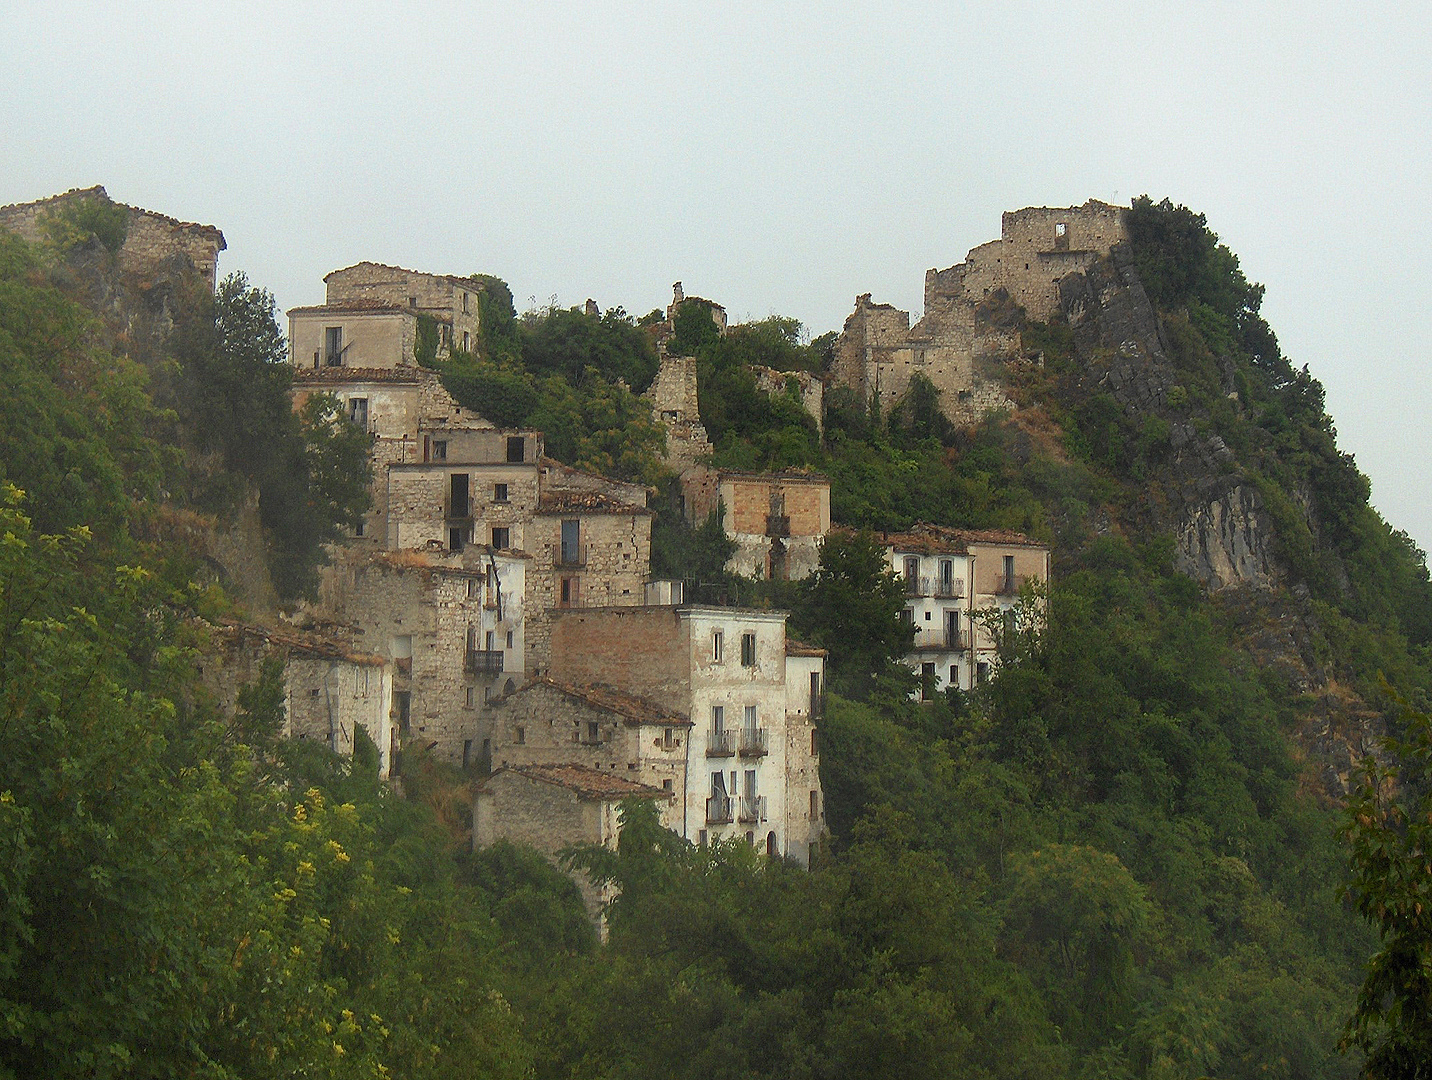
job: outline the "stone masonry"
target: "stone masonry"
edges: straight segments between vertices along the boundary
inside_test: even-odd
[[[861,404],[874,400],[886,411],[904,397],[917,374],[927,378],[938,392],[941,410],[956,423],[973,423],[989,410],[1011,407],[1000,386],[1003,364],[1019,355],[1019,308],[1032,319],[1047,320],[1060,308],[1059,280],[1083,271],[1127,237],[1123,209],[1092,200],[1079,207],[1029,208],[1003,214],[1000,239],[972,249],[964,262],[943,270],[931,269],[926,273],[923,317],[912,327],[907,313],[861,295],[836,344],[832,382],[853,389]]]
[[[212,290],[216,286],[218,254],[227,248],[222,232],[214,226],[185,222],[137,207],[115,204],[123,207],[129,214],[128,230],[118,257],[121,270],[144,275],[169,259],[177,257],[187,262]],[[86,200],[113,203],[102,185],[70,191],[37,201],[0,207],[0,228],[10,229],[32,244],[45,239],[42,223],[47,216]]]

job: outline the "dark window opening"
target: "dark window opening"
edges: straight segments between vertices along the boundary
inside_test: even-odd
[[[435,461],[445,461],[447,458],[447,440],[433,440],[431,446],[431,458]]]
[[[496,549],[502,550],[506,550],[510,548],[510,527],[493,527],[491,531],[491,546]]]
[[[464,473],[455,473],[450,475],[450,499],[449,518],[466,518],[470,516],[469,475]]]
[[[522,463],[525,459],[525,438],[520,436],[507,437],[506,444],[506,459],[508,463]]]
[[[743,633],[741,643],[741,665],[747,667],[754,667],[756,663],[756,635],[752,633]]]
[[[325,346],[324,353],[326,366],[341,366],[343,351],[342,339],[342,327],[327,327],[325,331]]]
[[[493,502],[506,503],[509,501],[509,491],[507,483],[496,483],[494,487]]]
[[[368,398],[354,397],[349,400],[349,420],[366,430],[368,423]]]

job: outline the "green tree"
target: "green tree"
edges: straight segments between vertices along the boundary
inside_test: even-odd
[[[1367,755],[1360,782],[1349,801],[1344,822],[1352,860],[1351,896],[1359,913],[1379,931],[1380,947],[1367,964],[1365,976],[1342,1046],[1366,1053],[1365,1074],[1377,1080],[1413,1080],[1431,1075],[1432,1061],[1432,716],[1404,707],[1401,718],[1401,735],[1386,740],[1387,763]]]

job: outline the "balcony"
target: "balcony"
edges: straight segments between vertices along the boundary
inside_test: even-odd
[[[478,650],[470,649],[465,651],[464,671],[470,674],[489,677],[498,675],[503,672],[503,661],[504,653],[500,650]]]
[[[719,824],[730,824],[733,820],[733,800],[727,796],[710,796],[706,801],[706,821],[708,825]]]
[[[941,598],[962,598],[965,594],[965,584],[963,579],[955,579],[936,579],[934,586],[934,596]]]
[[[708,733],[706,757],[729,757],[735,754],[735,732],[731,730],[713,730]]]
[[[959,651],[967,647],[961,634],[957,633],[952,634],[946,629],[920,629],[916,631],[913,646],[914,650],[949,651]]]
[[[565,544],[560,544],[556,553],[554,565],[559,568],[579,568],[587,565],[587,549],[585,544]]]
[[[753,823],[767,820],[767,800],[765,796],[743,796],[739,798],[738,819],[741,823]]]
[[[929,595],[929,580],[913,575],[904,576],[905,595],[909,597],[917,597]]]
[[[739,745],[739,756],[744,758],[765,756],[768,752],[767,745],[767,730],[762,728],[744,728],[740,730]]]
[[[774,537],[788,538],[791,534],[791,524],[789,515],[768,514],[766,520],[766,529],[765,536]]]

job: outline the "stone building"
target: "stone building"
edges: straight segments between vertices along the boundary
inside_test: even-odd
[[[543,676],[494,701],[485,712],[483,753],[494,770],[510,765],[575,763],[673,793],[686,790],[687,745],[693,721],[665,705],[600,684],[574,685]],[[664,809],[663,823],[673,827],[669,812]]]
[[[476,764],[480,742],[483,703],[524,683],[525,627],[523,600],[529,557],[520,553],[490,551],[475,547],[461,551],[398,551],[353,547],[340,551],[322,580],[318,610],[356,646],[388,658],[393,666],[393,745],[395,754],[402,743],[420,746],[457,765]]]
[[[668,792],[578,764],[533,764],[502,767],[476,786],[473,804],[473,846],[481,848],[503,839],[535,848],[555,864],[562,849],[578,845],[616,846],[621,830],[619,803],[628,798],[652,799],[663,812],[672,798]],[[584,874],[573,873],[590,916],[597,920],[603,905],[615,896],[612,887],[596,887]]]
[[[285,722],[281,733],[287,737],[320,742],[344,757],[352,757],[356,729],[362,727],[379,752],[379,775],[389,776],[394,743],[390,718],[393,704],[394,666],[383,657],[355,650],[331,638],[290,628],[274,629],[228,620],[207,627],[208,645],[200,671],[201,681],[227,716],[237,713],[239,689],[257,682],[267,661],[276,660],[283,662]]]
[[[941,692],[951,687],[967,690],[989,678],[999,660],[999,640],[986,612],[999,612],[994,622],[1002,624],[1027,582],[1049,583],[1050,549],[1020,534],[1009,530],[969,530],[919,524],[907,532],[875,534],[886,550],[889,567],[905,584],[907,600],[904,616],[914,629],[913,652],[905,659],[908,666],[922,676],[921,693]]]
[[[1082,207],[1030,208],[1003,214],[1000,238],[971,250],[963,262],[943,270],[926,271],[923,317],[911,327],[909,313],[872,301],[868,293],[859,297],[836,345],[831,381],[852,389],[861,403],[876,400],[884,411],[904,397],[916,375],[926,377],[938,392],[942,411],[955,422],[973,422],[989,410],[1012,406],[1002,391],[1002,365],[1019,354],[1019,309],[1035,320],[1048,320],[1058,307],[1058,282],[1069,274],[1083,271],[1127,237],[1124,209],[1090,199]]]
[[[582,609],[557,613],[552,630],[552,679],[572,687],[608,687],[661,705],[673,715],[691,718],[684,754],[684,786],[677,785],[671,827],[695,843],[739,836],[767,853],[806,863],[825,828],[818,768],[817,723],[822,712],[824,652],[787,641],[784,612],[684,606]],[[620,774],[629,762],[607,755]],[[681,738],[674,724],[672,739]]]
[[[760,579],[797,580],[812,574],[819,564],[819,544],[830,528],[830,482],[825,476],[801,471],[754,473],[698,467],[684,473],[681,479],[686,518],[697,527],[714,511],[720,510],[726,534],[738,545],[726,567],[733,573]]]
[[[122,208],[129,214],[124,242],[117,254],[120,270],[144,276],[176,258],[188,266],[213,290],[216,284],[218,254],[227,248],[222,232],[214,226],[185,222],[141,208],[113,202],[102,185],[69,191],[37,201],[0,207],[0,227],[14,232],[30,243],[42,242],[46,236],[44,225],[45,218],[88,201],[100,202]]]
[[[666,452],[663,460],[668,467],[679,472],[709,458],[712,449],[707,432],[699,417],[696,357],[662,355],[656,378],[643,396],[650,401],[654,417],[662,424],[666,435]]]
[[[820,376],[808,371],[782,371],[757,365],[751,367],[758,388],[771,397],[792,395],[799,399],[800,406],[814,419],[818,432],[824,433],[824,383]]]

